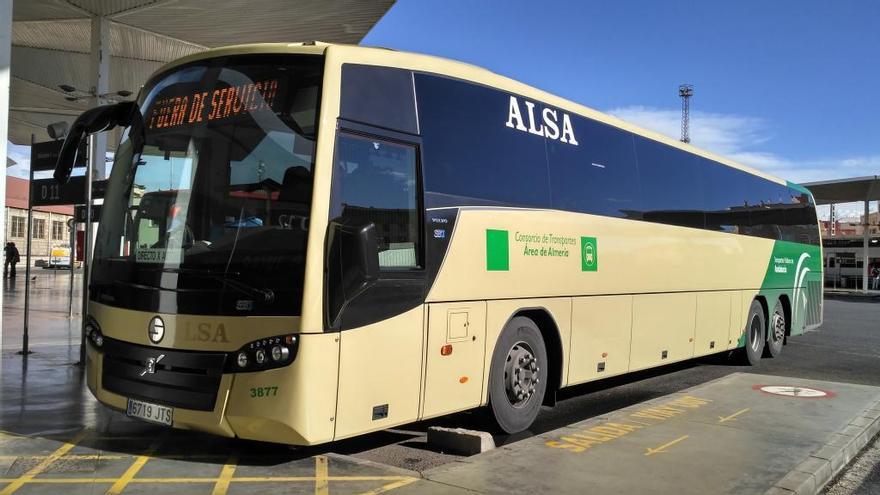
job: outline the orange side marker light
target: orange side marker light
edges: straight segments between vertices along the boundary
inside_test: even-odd
[[[452,354],[453,348],[451,344],[446,344],[441,347],[440,352],[442,356],[447,356]]]
[[[460,383],[463,384],[467,383],[468,379],[468,377],[466,376],[461,376],[459,380]]]

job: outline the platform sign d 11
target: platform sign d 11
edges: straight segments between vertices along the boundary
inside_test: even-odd
[[[85,203],[85,176],[74,176],[65,184],[60,184],[55,178],[39,179],[32,180],[31,195],[31,206],[38,206],[63,205],[80,204]]]
[[[32,180],[31,205],[36,206],[65,205],[84,204],[86,200],[85,195],[85,176],[74,176],[65,184],[61,184],[53,178],[39,179]],[[107,179],[92,182],[92,199],[98,199],[103,198],[106,191]]]

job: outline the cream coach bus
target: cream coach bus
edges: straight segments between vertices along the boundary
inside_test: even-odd
[[[146,83],[137,101],[86,111],[73,126],[55,175],[65,181],[82,136],[118,125],[124,128],[107,190],[94,253],[88,321],[87,387],[105,405],[146,421],[229,436],[293,444],[321,443],[486,405],[504,432],[525,430],[561,387],[735,349],[749,363],[780,353],[786,338],[821,324],[822,255],[813,199],[805,189],[638,128],[517,82],[462,63],[381,49],[308,43],[254,45],[206,51],[164,66]]]

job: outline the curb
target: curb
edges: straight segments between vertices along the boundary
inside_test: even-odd
[[[862,302],[875,303],[880,302],[880,295],[863,295],[856,293],[849,293],[847,292],[837,293],[825,291],[824,295],[824,299],[852,302]]]
[[[814,495],[820,493],[828,483],[836,477],[880,431],[880,399],[870,406],[841,430],[831,435],[823,447],[814,452],[766,492],[765,495]]]

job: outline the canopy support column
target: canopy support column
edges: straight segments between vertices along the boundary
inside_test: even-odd
[[[12,40],[12,19],[13,9],[12,0],[0,0],[0,160],[2,160],[4,173],[0,175],[0,212],[5,212],[6,184],[7,148],[10,99],[11,44]],[[0,232],[6,232],[5,213],[0,216]],[[2,347],[2,307],[0,307],[0,347]],[[5,280],[0,280],[0,293],[4,292]]]
[[[106,17],[96,16],[91,19],[90,83],[91,107],[96,107],[107,103],[102,96],[109,92],[110,66],[110,22]],[[92,167],[96,180],[104,179],[106,175],[105,171],[106,167],[105,160],[107,149],[107,133],[97,133],[96,138],[96,144],[95,153],[90,156]]]
[[[869,264],[869,248],[870,234],[869,211],[869,206],[870,202],[867,198],[864,202],[863,240],[863,292],[868,293],[870,277]]]

